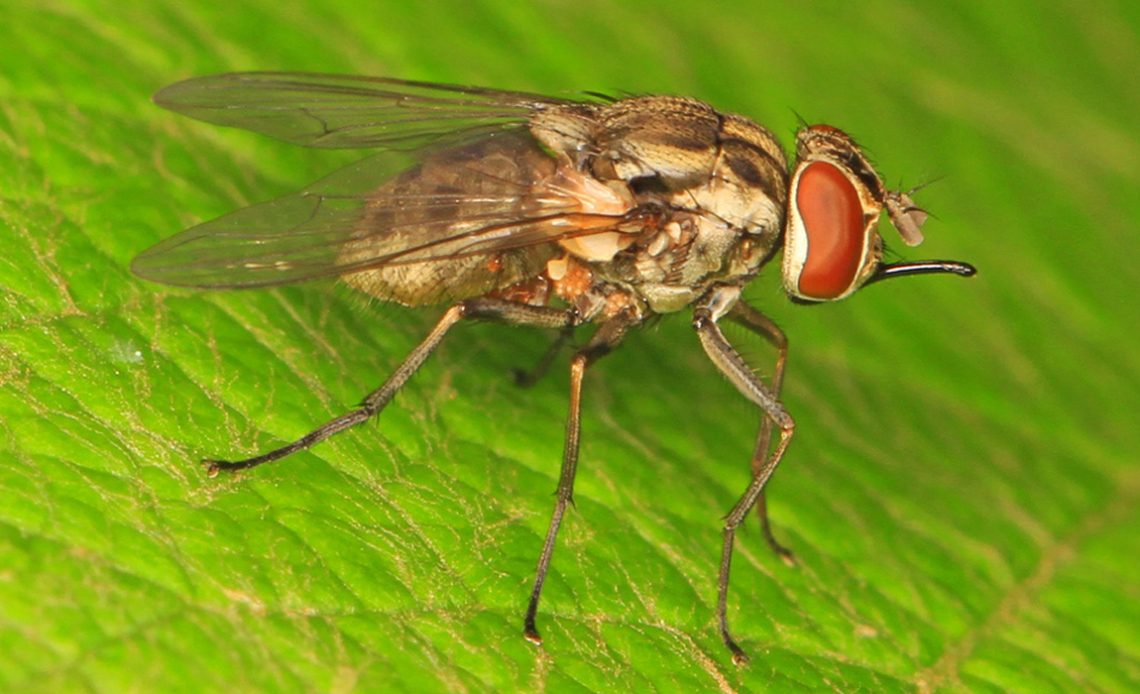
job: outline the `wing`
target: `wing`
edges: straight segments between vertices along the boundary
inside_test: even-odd
[[[553,106],[578,102],[519,92],[491,90],[385,78],[282,72],[252,72],[215,75],[190,79],[167,86],[154,95],[155,104],[205,122],[250,130],[303,146],[323,148],[378,148],[408,150],[434,144],[444,146],[469,141],[483,135],[521,126],[532,113]]]
[[[297,193],[237,211],[186,230],[141,253],[132,264],[132,271],[146,279],[176,285],[202,287],[256,287],[425,263],[438,263],[439,283],[482,289],[504,286],[537,273],[556,248],[536,249],[561,239],[607,232],[628,233],[648,211],[628,205],[609,205],[602,214],[595,200],[562,183],[555,161],[524,130],[490,136],[470,144],[429,155],[418,164],[392,177],[405,167],[408,159],[390,151],[374,155],[340,170]],[[454,263],[458,259],[507,254],[511,273],[493,279],[474,276],[448,279],[447,271],[475,273],[482,271],[471,263]],[[443,287],[439,296],[454,298],[457,291]]]

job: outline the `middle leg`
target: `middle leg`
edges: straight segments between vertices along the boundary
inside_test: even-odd
[[[542,589],[550,564],[560,526],[567,507],[572,501],[574,480],[577,466],[580,437],[580,417],[582,381],[587,368],[618,345],[637,320],[632,314],[620,313],[602,324],[585,346],[576,352],[571,362],[570,399],[563,460],[556,492],[556,503],[537,566],[536,576],[524,621],[524,637],[537,645],[543,642],[536,626],[536,616]]]
[[[774,449],[754,471],[749,485],[725,518],[723,529],[724,535],[718,582],[717,613],[722,639],[731,652],[734,662],[741,665],[747,662],[747,656],[731,635],[727,621],[727,600],[730,571],[736,530],[760,497],[769,479],[785,453],[794,431],[794,421],[772,392],[757,376],[724,336],[716,322],[738,303],[739,288],[724,287],[713,291],[694,311],[693,326],[707,355],[714,364],[745,397],[759,406],[780,430],[780,437]]]

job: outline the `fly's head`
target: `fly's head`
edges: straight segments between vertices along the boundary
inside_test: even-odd
[[[923,241],[921,228],[927,216],[905,193],[888,190],[856,143],[842,131],[828,125],[814,125],[803,128],[797,135],[797,158],[789,186],[783,269],[785,289],[794,301],[807,302],[835,301],[844,298],[868,283],[899,275],[944,272],[967,277],[976,273],[970,264],[954,261],[928,261],[886,264],[882,263],[883,241],[877,230],[879,217],[884,209],[906,245],[915,246]]]

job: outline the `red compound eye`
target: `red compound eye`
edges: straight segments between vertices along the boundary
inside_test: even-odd
[[[817,161],[804,168],[799,176],[795,203],[807,236],[807,250],[806,259],[798,280],[799,291],[805,296],[822,300],[835,299],[847,292],[854,283],[861,268],[864,240],[863,209],[857,190],[839,168],[827,162]]]

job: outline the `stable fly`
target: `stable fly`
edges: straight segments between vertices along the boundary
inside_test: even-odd
[[[139,254],[131,268],[142,278],[177,286],[240,288],[277,285],[334,276],[370,296],[410,306],[449,305],[427,336],[362,404],[287,445],[244,460],[206,460],[210,474],[255,467],[317,444],[380,413],[460,320],[479,319],[551,329],[563,344],[580,325],[597,325],[570,361],[570,399],[565,444],[553,515],[542,547],[524,622],[525,638],[539,645],[536,612],[560,525],[572,495],[579,450],[581,389],[585,371],[649,318],[688,309],[700,344],[712,362],[763,413],[748,487],[725,518],[716,610],[721,637],[738,664],[747,660],[727,628],[726,607],[735,530],[755,506],[768,542],[786,560],[792,555],[775,540],[768,525],[763,490],[794,434],[794,420],[778,399],[787,352],[786,336],[772,321],[741,298],[742,290],[781,250],[784,289],[793,301],[811,303],[839,300],[881,279],[924,273],[975,274],[972,265],[956,261],[884,262],[878,220],[883,210],[906,245],[920,244],[926,215],[906,193],[888,189],[853,139],[827,124],[802,127],[791,167],[774,134],[751,120],[685,97],[655,96],[563,98],[393,79],[292,73],[235,73],[191,79],[164,88],[153,97],[160,106],[206,122],[247,129],[307,147],[373,149],[377,152],[297,192],[190,228]],[[761,336],[777,350],[776,364],[767,380],[758,377],[717,325],[725,318]]]

